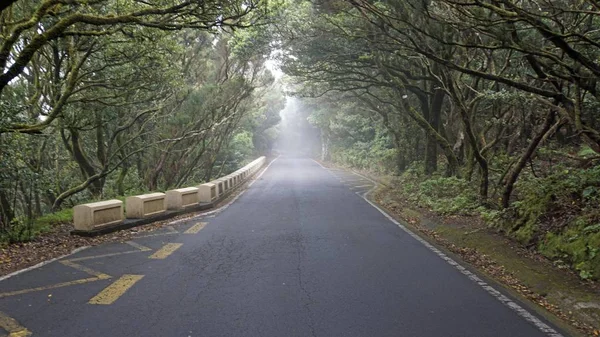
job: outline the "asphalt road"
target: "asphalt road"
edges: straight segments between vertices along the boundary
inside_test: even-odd
[[[560,336],[553,328],[480,280],[395,224],[358,194],[372,188],[372,183],[358,176],[327,170],[308,158],[279,157],[239,199],[217,215],[189,220],[149,236],[141,236],[131,242],[108,244],[84,250],[61,260],[10,278],[0,282],[0,335],[23,336],[141,336],[145,337],[196,336],[345,336],[436,336],[511,336],[515,337]]]

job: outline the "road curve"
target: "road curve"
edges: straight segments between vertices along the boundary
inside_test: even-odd
[[[59,261],[0,282],[0,311],[36,336],[87,336],[96,337],[119,336],[167,337],[174,336],[269,336],[378,337],[391,336],[440,337],[561,336],[549,324],[528,314],[514,302],[473,280],[398,226],[358,195],[349,185],[310,159],[282,156],[233,204],[213,217],[191,220],[153,236],[138,238],[129,243],[108,244],[89,249]],[[368,183],[356,186],[368,189]]]

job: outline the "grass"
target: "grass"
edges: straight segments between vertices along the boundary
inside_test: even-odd
[[[44,215],[34,220],[34,227],[41,228],[49,228],[56,225],[61,224],[68,223],[72,222],[73,216],[73,208],[69,208],[60,211]]]
[[[32,220],[29,220],[25,218],[18,218],[14,219],[9,231],[3,232],[0,233],[0,243],[6,244],[30,241],[41,234],[48,232],[56,225],[72,222],[73,214],[73,210],[70,208],[56,212],[47,214]]]

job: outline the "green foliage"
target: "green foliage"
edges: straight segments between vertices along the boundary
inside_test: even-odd
[[[27,223],[27,220],[21,217],[13,218],[6,231],[0,232],[0,243],[7,243],[24,242],[29,241],[33,238],[39,233],[33,230],[33,226]]]
[[[600,278],[600,258],[599,254],[600,240],[600,207],[598,203],[600,199],[600,165],[589,169],[562,169],[546,178],[532,178],[522,181],[519,186],[519,200],[513,203],[512,207],[504,212],[502,219],[496,223],[518,240],[527,244],[536,244],[540,252],[549,258],[559,260],[569,264],[577,271],[582,278]]]
[[[191,185],[237,168],[255,154],[254,140],[261,145],[260,154],[267,153],[276,135],[275,129],[284,100],[280,86],[274,90],[272,74],[264,67],[271,48],[268,30],[261,29],[264,18],[277,16],[284,3],[255,1],[247,6],[209,1],[200,6],[189,3],[174,7],[168,0],[144,5],[129,3],[123,5],[110,1],[82,6],[77,2],[61,4],[62,10],[51,13],[40,2],[22,1],[12,5],[9,16],[1,16],[0,23],[7,28],[0,32],[0,43],[7,53],[0,57],[0,72],[6,75],[14,60],[22,56],[23,66],[18,69],[13,80],[0,86],[0,231],[4,241],[28,240],[47,229],[54,220],[39,216],[85,202]],[[93,21],[83,24],[77,20],[79,14],[105,19],[122,16],[118,23],[96,25]],[[160,6],[161,10],[132,21],[128,13]],[[40,25],[56,33],[41,36]],[[35,48],[24,54],[22,48],[30,48],[32,40],[37,40]],[[20,29],[12,29],[20,22],[31,22]]]
[[[543,239],[539,244],[539,250],[548,257],[556,260],[567,261],[579,274],[582,279],[600,279],[600,224],[583,227],[584,219],[574,221],[565,231],[558,233],[547,233]]]
[[[423,207],[429,208],[437,213],[450,215],[455,214],[470,215],[479,213],[484,211],[488,212],[488,216],[492,216],[493,212],[487,210],[479,205],[476,189],[473,183],[456,177],[441,177],[439,176],[429,177],[424,174],[422,164],[418,163],[414,163],[404,172],[398,178],[397,184],[405,197]]]
[[[438,177],[425,180],[419,185],[418,198],[418,202],[423,205],[431,208],[436,212],[442,214],[465,214],[463,215],[473,214],[479,205],[476,191],[472,187],[473,183],[456,177]]]
[[[520,200],[513,203],[512,208],[508,211],[508,215],[514,214],[509,221],[504,223],[505,229],[514,233],[520,241],[527,243],[534,239],[537,234],[541,217],[551,211],[556,212],[566,208],[590,211],[596,208],[599,196],[600,178],[600,166],[587,169],[564,169],[544,178],[531,178],[520,182],[519,187]]]
[[[395,155],[396,153],[395,149],[387,147],[384,142],[378,141],[373,142],[354,142],[350,148],[343,148],[333,147],[331,158],[332,161],[345,166],[371,170],[377,172],[383,173],[393,168]]]
[[[72,222],[73,213],[72,209],[66,209],[61,211],[47,214],[34,219],[28,219],[24,217],[15,217],[5,231],[0,232],[0,243],[10,243],[30,241],[39,235],[51,230],[53,226],[61,224],[67,224]]]
[[[238,133],[233,137],[232,142],[229,149],[232,153],[232,156],[237,166],[252,155],[254,149],[252,139],[252,134],[248,131],[243,131]]]
[[[314,3],[301,1],[298,7],[288,11],[289,19],[282,23],[279,33],[285,47],[281,57],[284,71],[295,81],[294,92],[303,97],[312,97],[317,103],[309,120],[320,129],[324,157],[341,164],[386,174],[401,173],[397,188],[410,200],[444,214],[478,214],[528,247],[535,247],[548,233],[551,246],[561,246],[567,261],[585,277],[594,277],[596,250],[588,248],[600,222],[600,170],[598,166],[598,139],[589,135],[598,133],[598,98],[595,84],[580,83],[576,78],[590,78],[589,60],[599,60],[600,48],[590,42],[598,33],[589,29],[593,23],[571,15],[574,5],[570,2],[547,2],[541,5],[531,2],[517,2],[510,8],[486,5],[481,2],[460,3],[443,0],[435,3],[412,1],[376,2],[366,7],[353,2]],[[435,164],[447,165],[444,175],[463,175],[464,179],[439,176]],[[582,57],[562,61],[565,48],[578,52]],[[533,78],[543,79],[564,85],[556,91]],[[548,34],[557,39],[567,35],[576,37],[557,47]],[[544,24],[544,30],[528,19],[533,11]],[[561,236],[571,228],[578,237],[570,241]],[[565,95],[571,103],[559,102],[552,99],[557,93]],[[490,25],[490,18],[515,18]],[[575,218],[585,219],[583,224],[572,224]],[[426,165],[428,176],[423,175],[421,165]],[[565,111],[576,117],[565,119]],[[509,208],[501,211],[492,208],[500,206]],[[445,88],[443,95],[436,88]]]
[[[595,151],[588,146],[584,146],[578,153],[578,156],[583,157],[589,157],[596,156],[597,154]]]
[[[51,213],[41,216],[37,218],[33,221],[35,226],[39,228],[48,229],[53,226],[60,224],[71,223],[73,219],[73,212],[72,208],[68,208],[60,211]]]

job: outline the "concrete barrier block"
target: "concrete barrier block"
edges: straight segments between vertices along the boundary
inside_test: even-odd
[[[165,212],[167,208],[166,195],[163,193],[152,193],[148,194],[126,197],[126,218],[144,218]]]
[[[190,187],[186,188],[182,188],[173,190],[166,191],[167,209],[172,210],[176,210],[184,208],[198,204],[198,188],[194,187]]]
[[[78,205],[74,207],[74,215],[73,213],[74,226],[76,230],[89,231],[106,226],[115,225],[120,223],[124,220],[123,207],[123,202],[119,200],[109,200],[107,201],[103,201]]]
[[[219,197],[225,192],[224,183],[222,180],[217,179],[217,180],[212,181],[211,183],[215,184],[217,187],[217,197]]]
[[[213,183],[206,183],[199,186],[198,185],[199,193],[198,191],[199,197],[199,202],[211,202],[215,200],[218,196],[217,189],[217,185]]]
[[[229,180],[225,178],[221,178],[218,180],[222,181],[223,185],[224,191],[228,191],[231,187],[229,183]]]

